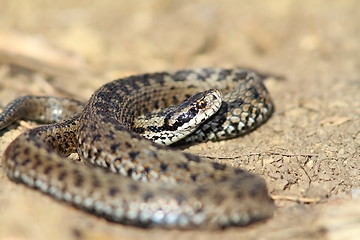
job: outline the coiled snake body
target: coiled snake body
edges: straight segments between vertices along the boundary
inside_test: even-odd
[[[178,141],[183,143],[221,140],[238,136],[249,132],[267,120],[273,111],[273,105],[259,75],[252,71],[240,69],[209,69],[185,70],[131,76],[108,83],[95,92],[85,106],[76,100],[62,98],[27,96],[15,100],[7,106],[0,116],[0,130],[20,118],[54,123],[32,129],[20,135],[7,148],[3,157],[3,166],[10,179],[20,182],[82,209],[112,221],[142,226],[159,226],[173,228],[221,228],[233,225],[243,225],[272,216],[274,209],[273,201],[268,195],[264,180],[256,175],[202,158],[146,139],[139,134],[158,142],[168,144]],[[75,151],[86,164],[72,163],[65,157]],[[178,129],[185,128],[195,123],[201,125],[187,131],[188,136],[178,136]],[[221,100],[219,89],[225,94]],[[198,94],[210,88],[219,90],[209,90],[204,93]],[[191,102],[181,102],[189,97]],[[211,106],[211,100],[218,101]],[[178,108],[184,112],[177,113]],[[170,106],[179,103],[177,107]],[[156,110],[166,108],[164,111]]]

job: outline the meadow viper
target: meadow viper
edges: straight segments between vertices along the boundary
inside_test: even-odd
[[[34,120],[50,124],[41,126],[27,131],[16,138],[7,148],[4,154],[2,165],[10,179],[39,190],[61,201],[67,202],[83,210],[116,222],[141,226],[159,226],[171,228],[221,228],[233,225],[243,225],[272,216],[274,211],[273,200],[269,197],[266,185],[262,178],[246,171],[210,161],[162,144],[214,141],[236,137],[250,132],[268,119],[272,114],[274,107],[260,75],[250,70],[206,68],[146,74],[131,76],[108,83],[95,92],[86,104],[70,99],[51,97],[26,96],[18,98],[9,104],[0,116],[0,130],[17,120],[22,119]],[[75,151],[85,164],[75,163],[66,157]],[[191,127],[192,123],[197,125],[182,136],[178,136],[178,129]],[[140,135],[147,136],[158,143],[146,139]],[[212,100],[218,101],[215,105],[211,105]]]

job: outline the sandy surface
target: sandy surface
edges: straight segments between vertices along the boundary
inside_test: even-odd
[[[37,239],[218,239],[355,239],[360,235],[360,29],[359,1],[312,0],[298,1],[246,1],[226,0],[168,1],[164,0],[150,1],[46,1],[6,0],[0,2],[0,107],[4,107],[12,99],[25,94],[69,96],[85,101],[94,90],[106,82],[129,74],[190,67],[213,66],[225,67],[244,66],[284,76],[285,80],[270,79],[266,83],[276,105],[276,112],[266,124],[248,136],[223,142],[201,144],[191,147],[187,151],[213,157],[229,165],[242,167],[261,175],[266,179],[277,206],[276,215],[270,220],[242,228],[231,228],[224,231],[185,231],[153,229],[149,230],[110,223],[60,203],[35,191],[9,181],[0,170],[0,239],[8,240]],[[36,124],[25,122],[20,123],[0,132],[0,153],[22,131]]]

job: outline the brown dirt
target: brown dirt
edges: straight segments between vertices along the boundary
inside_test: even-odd
[[[225,67],[244,66],[284,76],[285,80],[270,79],[266,83],[276,104],[276,113],[264,126],[245,137],[221,142],[196,145],[186,150],[194,153],[215,157],[220,161],[233,166],[240,166],[265,177],[277,206],[276,215],[272,219],[246,227],[213,232],[201,231],[185,231],[153,229],[149,230],[110,223],[60,203],[35,191],[9,181],[1,170],[0,175],[0,239],[177,239],[356,239],[360,234],[360,59],[360,28],[359,1],[312,0],[298,1],[260,1],[212,0],[182,1],[178,0],[128,1],[48,1],[5,0],[0,3],[0,106],[4,106],[11,100],[21,95],[30,94],[68,96],[86,100],[96,88],[110,80],[134,73],[202,66],[220,66]],[[19,127],[15,125],[1,132],[0,153],[22,131],[34,124],[21,122]]]

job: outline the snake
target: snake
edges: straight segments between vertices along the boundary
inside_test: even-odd
[[[0,130],[20,119],[37,121],[43,124],[22,133],[10,143],[4,152],[2,160],[2,166],[9,179],[40,191],[62,202],[66,202],[74,207],[112,222],[148,228],[154,227],[184,229],[222,229],[232,226],[243,226],[272,217],[275,210],[274,201],[269,195],[267,186],[264,179],[256,174],[183,151],[179,145],[210,141],[219,141],[237,137],[249,133],[267,121],[274,111],[274,105],[264,83],[264,76],[252,70],[239,68],[211,68],[188,69],[132,75],[105,84],[94,93],[86,103],[74,99],[50,96],[37,96],[29,95],[20,97],[7,104],[0,116]],[[81,161],[75,161],[68,158],[71,153],[77,153]]]

